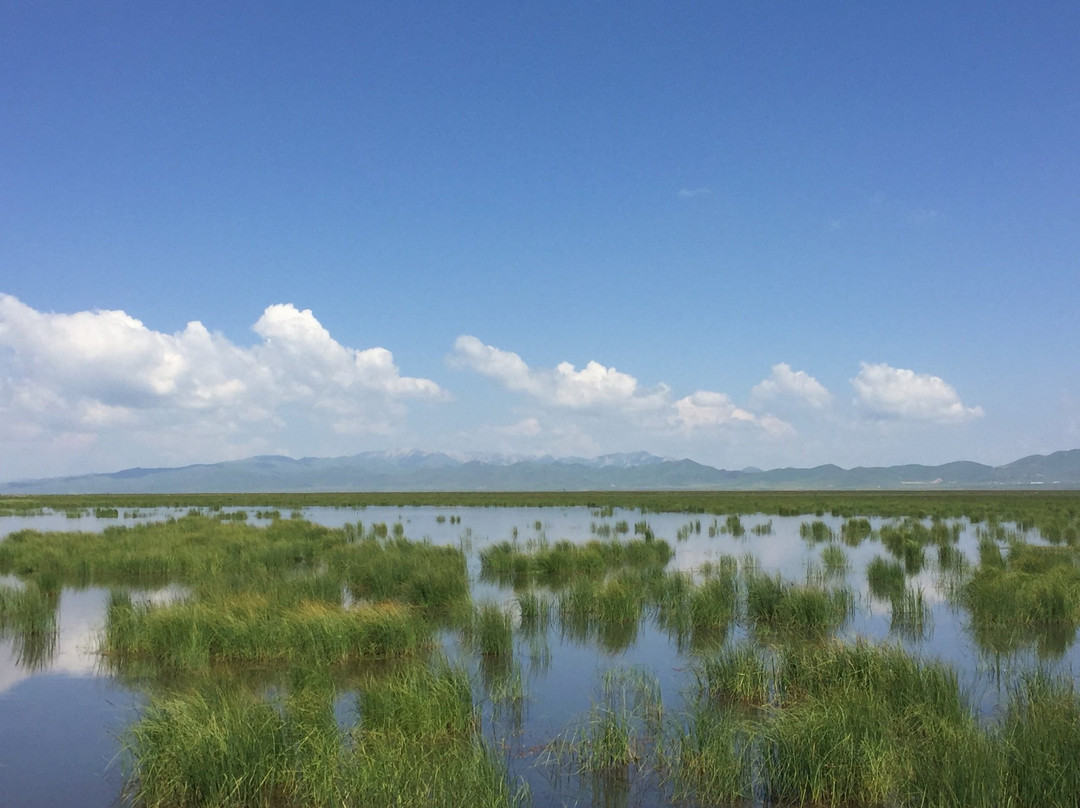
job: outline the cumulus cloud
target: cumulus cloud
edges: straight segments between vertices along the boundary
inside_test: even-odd
[[[745,426],[757,427],[771,433],[791,428],[773,416],[759,416],[736,406],[726,394],[701,390],[675,401],[667,384],[643,388],[635,377],[591,360],[580,371],[571,363],[563,362],[550,369],[532,369],[519,355],[485,344],[476,337],[465,335],[457,339],[450,360],[454,365],[472,370],[493,379],[509,390],[521,393],[552,409],[593,412],[624,417],[636,424],[660,431],[673,428],[686,432],[702,429]]]
[[[751,393],[752,400],[763,401],[779,398],[787,398],[799,400],[819,409],[828,405],[832,398],[828,390],[817,380],[803,371],[795,371],[786,363],[780,363],[773,366],[770,376],[752,388]]]
[[[675,413],[672,421],[686,431],[704,427],[715,427],[742,424],[754,425],[769,433],[777,436],[794,434],[794,429],[785,421],[769,414],[757,415],[737,406],[726,394],[706,391],[700,391],[674,402]]]
[[[265,340],[256,350],[266,368],[291,388],[303,379],[309,387],[324,392],[327,387],[343,390],[366,389],[392,396],[440,397],[444,394],[436,383],[426,379],[401,376],[390,351],[380,347],[359,350],[347,348],[335,341],[309,310],[298,311],[292,304],[276,304],[268,307],[252,329]]]
[[[980,406],[968,407],[963,404],[955,388],[936,375],[916,373],[912,370],[895,368],[883,363],[873,364],[863,362],[859,374],[850,381],[856,392],[856,403],[868,412],[883,417],[928,421],[943,423],[959,423],[983,416],[984,412]]]
[[[456,339],[451,360],[452,364],[472,370],[493,379],[512,391],[525,393],[549,405],[574,409],[586,409],[600,407],[639,410],[654,410],[664,406],[669,394],[668,388],[662,385],[649,389],[642,389],[634,377],[591,360],[580,371],[571,363],[563,362],[550,370],[535,370],[529,367],[518,354],[493,347],[472,336],[465,335]]]
[[[403,400],[447,398],[435,381],[402,376],[386,348],[352,349],[335,341],[309,310],[300,311],[290,304],[270,305],[253,328],[262,341],[251,347],[240,347],[195,321],[173,335],[155,331],[123,311],[87,311],[70,314],[40,313],[10,295],[0,295],[0,417],[5,423],[2,438],[28,440],[49,436],[93,435],[120,428],[135,437],[139,430],[171,429],[178,446],[203,434],[213,441],[230,434],[236,439],[256,425],[262,430],[283,428],[295,419],[329,425],[338,432],[385,431],[401,418]]]
[[[728,396],[722,393],[700,391],[675,402],[676,420],[680,425],[690,428],[705,426],[715,426],[738,421],[751,422],[755,419],[752,414],[735,406]]]

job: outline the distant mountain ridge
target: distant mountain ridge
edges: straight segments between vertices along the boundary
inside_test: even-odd
[[[831,464],[808,468],[723,470],[686,459],[666,459],[644,452],[603,455],[595,458],[526,457],[493,455],[465,456],[417,451],[373,452],[334,458],[293,458],[271,455],[218,463],[169,468],[133,468],[112,473],[0,483],[0,495],[100,493],[258,493],[318,491],[354,491],[615,490],[676,489],[729,490],[995,489],[1042,488],[1080,489],[1080,448],[1043,455],[1031,455],[997,468],[965,460],[936,466],[908,465],[844,469]]]

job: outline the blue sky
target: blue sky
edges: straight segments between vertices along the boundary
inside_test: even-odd
[[[0,23],[0,479],[223,460],[260,453],[327,456],[380,448],[582,456],[641,449],[731,468],[972,460],[994,463],[1080,445],[1080,55],[1076,4],[813,3],[281,4],[195,2],[173,7],[154,3],[7,4]]]

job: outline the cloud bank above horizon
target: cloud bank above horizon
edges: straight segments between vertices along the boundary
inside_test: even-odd
[[[125,311],[99,310],[65,314],[38,311],[10,295],[0,295],[0,442],[7,460],[2,477],[49,476],[115,468],[219,461],[270,452],[297,456],[347,454],[374,448],[410,448],[530,454],[591,454],[638,449],[711,461],[717,447],[775,456],[816,434],[864,439],[876,429],[951,429],[985,416],[981,407],[965,405],[956,389],[938,376],[866,361],[850,382],[855,394],[850,407],[811,374],[780,361],[740,402],[731,394],[703,386],[678,395],[665,381],[644,384],[631,374],[591,359],[580,368],[566,360],[549,367],[532,367],[518,354],[467,334],[457,337],[445,359],[452,383],[403,374],[387,347],[347,347],[334,338],[311,311],[286,302],[267,306],[251,329],[257,339],[249,346],[239,345],[195,319],[173,335],[156,331]],[[489,395],[492,385],[505,403],[478,420],[457,394]]]

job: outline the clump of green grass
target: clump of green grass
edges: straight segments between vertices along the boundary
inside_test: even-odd
[[[302,522],[277,522],[262,529],[242,523],[221,522],[198,514],[158,523],[108,527],[101,533],[18,531],[0,542],[0,573],[13,574],[25,579],[47,576],[62,585],[81,586],[133,585],[151,587],[171,583],[194,583],[226,573],[256,570],[275,573],[311,566],[345,543],[345,532]]]
[[[753,796],[752,758],[754,746],[745,722],[739,721],[730,711],[720,710],[699,701],[693,704],[687,718],[687,727],[675,737],[673,757],[670,767],[673,797],[678,804],[713,805],[736,805],[749,804]]]
[[[215,808],[237,805],[271,806],[296,789],[297,774],[290,758],[286,717],[273,705],[241,690],[187,693],[153,700],[137,723],[127,732],[127,753],[132,761],[129,790],[136,804],[153,808],[168,806],[203,806]]]
[[[925,637],[931,626],[931,618],[929,606],[926,602],[921,588],[915,589],[907,587],[901,594],[893,598],[892,602],[890,631],[908,637],[917,639]]]
[[[248,520],[248,513],[244,510],[238,510],[234,511],[220,511],[215,514],[215,518],[224,521],[235,521],[242,522]]]
[[[1074,806],[1080,791],[1080,768],[1076,765],[1080,757],[1080,697],[1072,680],[1043,673],[1035,673],[1022,678],[1011,692],[1001,734],[1005,764],[1006,794],[1018,805]]]
[[[961,597],[975,624],[1054,625],[1076,628],[1080,621],[1080,557],[1074,549],[1019,544],[1013,545],[1006,560],[994,544],[980,545],[980,564],[961,590]]]
[[[130,762],[129,793],[134,804],[151,807],[180,806],[221,808],[238,805],[272,808],[297,805],[436,806],[476,805],[491,808],[521,804],[524,793],[512,793],[505,765],[485,745],[479,734],[479,714],[474,706],[467,674],[442,662],[367,680],[359,699],[359,724],[344,732],[334,716],[335,689],[325,673],[307,671],[296,676],[283,703],[240,688],[189,691],[153,700],[127,735],[127,756]]]
[[[326,664],[347,664],[365,659],[416,654],[432,645],[432,628],[413,607],[396,602],[361,603],[349,608],[318,601],[302,601],[286,609],[258,593],[242,593],[207,602],[189,600],[163,606],[134,603],[127,594],[116,592],[110,597],[102,649],[114,667],[134,661],[148,662],[163,670],[193,670],[217,663],[296,664],[304,660]]]
[[[876,556],[867,566],[867,580],[870,593],[876,599],[884,601],[893,601],[903,593],[906,582],[906,575],[902,566],[897,562],[889,562],[880,556]]]
[[[674,742],[670,771],[674,795],[690,804],[738,804],[751,798],[771,804],[829,806],[982,806],[1040,804],[1037,800],[1016,798],[1019,789],[1004,790],[1010,764],[1005,753],[1009,746],[995,727],[979,726],[951,668],[934,662],[920,662],[896,646],[875,646],[861,640],[853,644],[837,643],[792,645],[780,650],[774,666],[767,666],[750,644],[727,650],[700,673],[698,693]],[[1032,781],[1053,782],[1072,752],[1066,740],[1061,755],[1051,760],[1031,761]],[[727,699],[721,694],[738,691],[744,681],[752,683],[744,700]],[[1076,789],[1068,793],[1073,802],[1048,802],[1055,805],[1074,805]],[[1061,724],[1075,726],[1068,717]]]
[[[496,603],[484,602],[476,606],[469,629],[467,633],[471,643],[479,654],[486,657],[511,657],[513,652],[513,629],[511,616],[508,611]]]
[[[467,738],[479,729],[479,715],[473,703],[470,681],[465,670],[437,659],[430,665],[409,665],[386,677],[372,677],[362,684],[358,704],[362,730],[374,734],[400,734],[410,738],[430,740]]]
[[[995,769],[989,741],[981,732],[959,687],[954,671],[939,664],[918,662],[898,647],[876,647],[862,642],[851,645],[833,644],[820,649],[804,648],[786,652],[778,674],[783,706],[770,715],[764,727],[764,780],[770,800],[833,806],[854,805],[992,805],[994,801],[971,803],[965,801],[991,783]]]
[[[777,576],[754,574],[746,578],[747,616],[760,629],[764,628],[798,634],[811,635],[827,633],[841,626],[850,615],[853,605],[851,593],[845,588],[828,589],[810,584],[800,586],[784,582]]]
[[[771,535],[773,532],[773,525],[771,519],[755,525],[751,529],[751,533],[756,536]]]
[[[44,667],[52,660],[57,640],[57,611],[59,604],[59,591],[52,587],[46,588],[30,581],[21,589],[0,585],[0,637],[13,636],[15,655],[18,662],[24,669],[35,670]]]
[[[651,582],[649,595],[652,604],[655,608],[658,625],[676,638],[681,649],[684,642],[689,639],[691,628],[689,609],[689,599],[695,587],[692,576],[689,572],[672,571],[662,573]]]
[[[737,576],[733,570],[727,569],[709,577],[691,589],[685,605],[690,631],[691,648],[700,649],[710,645],[719,645],[726,639],[732,624],[738,615],[739,601],[739,592]]]
[[[520,626],[523,633],[530,636],[546,631],[550,622],[551,612],[551,602],[546,596],[534,590],[530,590],[519,594],[516,598],[520,616]]]
[[[848,561],[847,556],[842,547],[834,542],[830,542],[822,549],[821,558],[827,574],[834,577],[841,576],[848,571]]]
[[[925,549],[930,543],[948,541],[948,532],[946,528],[944,539],[917,519],[907,518],[898,523],[883,525],[879,532],[882,544],[896,559],[902,562],[908,575],[914,575],[921,571],[925,563]]]
[[[809,523],[805,522],[800,525],[800,535],[803,539],[814,543],[818,543],[830,541],[834,539],[835,535],[832,529],[824,521],[818,520]]]
[[[559,594],[556,606],[563,635],[582,641],[596,639],[606,648],[613,651],[624,649],[635,640],[645,604],[646,592],[630,576],[616,576],[603,581],[584,579],[576,582]]]
[[[960,574],[966,571],[968,563],[967,559],[962,550],[958,547],[952,544],[944,544],[938,546],[938,567],[941,572],[954,573]]]
[[[852,518],[845,521],[841,527],[841,537],[842,541],[850,546],[857,546],[863,541],[871,536],[872,532],[872,526],[868,519],[864,518]]]
[[[875,693],[897,710],[915,705],[928,706],[935,714],[956,719],[969,714],[967,702],[960,690],[956,672],[944,664],[919,661],[897,646],[875,645],[862,640],[853,643],[831,642],[823,646],[804,646],[786,651],[779,667],[778,687],[785,702],[794,702],[805,696],[819,696],[849,688]]]
[[[566,540],[543,546],[530,553],[510,541],[491,545],[480,552],[481,574],[484,579],[523,588],[537,583],[556,588],[562,587],[579,578],[597,578],[625,568],[664,567],[673,555],[670,545],[663,541],[648,537],[627,541],[603,541],[593,540],[583,544],[576,544]]]
[[[349,547],[347,551],[338,551],[334,560],[354,596],[374,600],[397,599],[420,607],[430,612],[445,613],[468,600],[468,583],[465,555],[460,548],[433,545],[428,542],[415,542],[398,536],[389,538],[368,537]]]
[[[744,536],[746,531],[738,514],[728,514],[725,519],[721,532],[731,535],[737,538]]]
[[[763,705],[769,700],[773,674],[762,655],[749,643],[742,643],[732,646],[727,646],[704,660],[698,672],[698,690],[710,699],[756,705]]]

